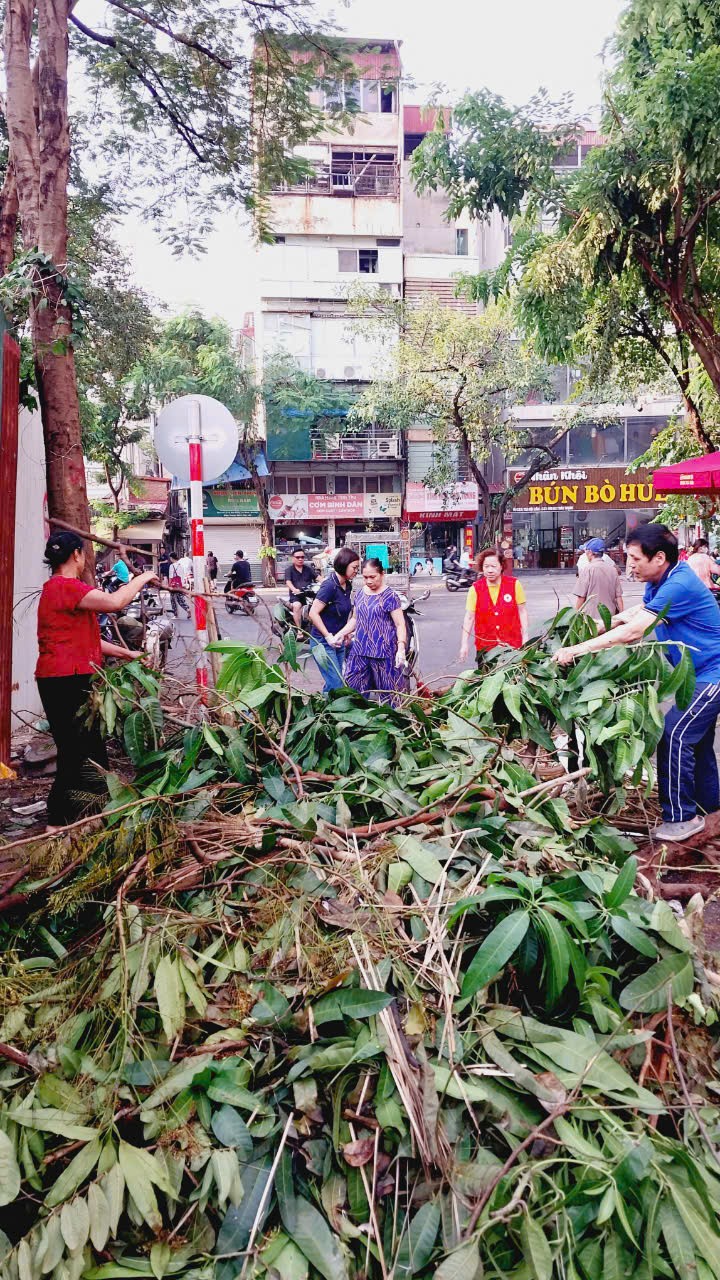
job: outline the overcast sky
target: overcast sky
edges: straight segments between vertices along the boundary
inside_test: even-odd
[[[573,92],[577,110],[596,120],[603,47],[614,28],[623,0],[461,0],[355,0],[335,11],[338,23],[348,35],[401,40],[404,71],[418,86],[406,92],[406,100],[423,102],[434,84],[443,83],[453,97],[465,90],[485,85],[514,103],[523,103],[542,85],[555,98],[567,91]],[[226,319],[233,327],[239,327],[255,299],[255,268],[251,237],[241,218],[221,215],[204,257],[175,259],[149,227],[134,220],[125,225],[123,238],[133,257],[137,280],[148,292],[177,310],[189,304]]]

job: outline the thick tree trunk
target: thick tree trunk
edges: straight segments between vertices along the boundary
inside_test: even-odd
[[[15,256],[15,246],[17,231],[19,209],[17,187],[14,174],[14,168],[11,155],[9,155],[2,190],[0,194],[0,274],[4,276]]]
[[[4,32],[4,53],[7,85],[6,114],[16,193],[7,182],[3,189],[0,228],[11,226],[13,200],[17,199],[24,250],[38,249],[64,274],[67,269],[67,196],[70,144],[68,118],[68,0],[37,0],[38,57],[36,75],[31,67],[30,48],[35,0],[8,0]],[[71,336],[71,315],[54,280],[38,268],[30,320],[34,358],[45,440],[49,515],[85,529],[90,527],[81,439],[80,415]]]

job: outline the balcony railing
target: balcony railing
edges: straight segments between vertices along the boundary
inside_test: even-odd
[[[313,460],[342,461],[376,461],[401,459],[403,455],[402,438],[399,434],[392,433],[385,435],[364,435],[342,436],[338,434],[311,435],[311,452]]]
[[[283,183],[273,189],[274,194],[293,194],[353,197],[376,197],[399,199],[400,175],[399,165],[359,162],[337,165],[318,167],[315,172],[294,183]]]

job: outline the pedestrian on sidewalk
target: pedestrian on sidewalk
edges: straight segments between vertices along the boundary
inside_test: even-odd
[[[218,574],[218,559],[212,552],[208,552],[206,556],[206,572],[211,584],[211,591],[215,589],[214,585]]]
[[[586,565],[579,571],[574,608],[596,619],[600,618],[599,605],[604,605],[613,617],[624,609],[620,575],[614,562],[606,556],[606,548],[603,538],[593,538],[586,544],[585,551]]]
[[[347,644],[352,629],[350,625],[352,610],[352,583],[358,571],[360,561],[359,554],[350,548],[341,548],[334,559],[330,573],[321,583],[309,612],[311,627],[310,649],[324,681],[323,693],[344,686],[343,670]]]
[[[648,523],[627,536],[628,569],[645,585],[643,604],[615,616],[611,630],[579,644],[558,649],[554,659],[563,666],[586,654],[598,652],[610,646],[632,644],[641,641],[650,627],[655,627],[650,639],[667,643],[666,655],[674,666],[681,658],[680,644],[687,647],[695,669],[696,685],[690,705],[682,711],[676,705],[666,713],[664,733],[657,751],[658,788],[664,822],[653,832],[656,839],[683,842],[703,830],[706,814],[720,810],[720,784],[714,746],[715,727],[720,708],[720,612],[711,593],[685,561],[680,563],[677,538],[665,525]]]
[[[518,648],[527,640],[529,626],[525,592],[519,581],[512,576],[503,572],[501,553],[494,549],[488,549],[479,553],[476,560],[478,578],[467,594],[459,659],[465,662],[469,653],[470,635],[474,632],[478,666],[482,665],[486,653],[497,646],[503,645]]]
[[[378,695],[377,701],[396,705],[399,693],[407,686],[404,671],[406,659],[407,630],[400,598],[394,590],[387,586],[384,566],[378,557],[370,557],[363,562],[363,589],[356,594],[354,612],[348,624],[353,640],[345,669],[345,681],[348,686],[368,696],[375,691]]]
[[[39,655],[35,673],[40,697],[57,750],[56,776],[48,797],[47,826],[48,834],[80,817],[88,802],[88,795],[106,795],[106,786],[102,771],[108,768],[107,752],[97,723],[89,728],[85,722],[92,675],[101,668],[103,655],[128,659],[142,657],[141,653],[101,640],[98,613],[119,613],[136,597],[147,583],[157,581],[152,570],[138,575],[111,593],[89,586],[82,578],[85,565],[85,551],[82,538],[65,530],[52,536],[45,547],[45,560],[53,573],[42,589],[38,609],[38,641]]]

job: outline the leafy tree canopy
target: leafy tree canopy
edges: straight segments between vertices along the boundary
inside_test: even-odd
[[[390,304],[374,323],[393,326],[399,337],[390,346],[385,367],[352,408],[350,418],[362,422],[386,422],[402,430],[420,424],[430,428],[438,460],[425,481],[437,490],[448,489],[457,478],[457,447],[479,487],[485,532],[492,541],[506,505],[538,468],[554,459],[553,448],[567,431],[567,424],[541,425],[533,432],[513,418],[512,406],[526,399],[529,393],[546,388],[547,372],[530,346],[517,338],[510,307],[504,302],[492,303],[482,314],[470,315],[430,300],[417,307]],[[528,449],[531,453],[522,482],[503,495],[492,494],[481,466],[495,448],[500,449],[509,463]]]
[[[447,190],[449,217],[464,211],[485,219],[495,207],[510,219],[521,217],[535,222],[535,237],[524,246],[524,268],[533,268],[534,310],[536,322],[547,299],[546,338],[557,351],[573,339],[588,288],[601,306],[620,303],[632,316],[637,302],[654,335],[669,330],[698,357],[717,393],[720,389],[720,314],[716,284],[720,258],[720,166],[720,9],[708,0],[632,0],[621,20],[614,42],[614,63],[605,86],[602,143],[589,151],[581,168],[569,173],[553,167],[561,152],[579,133],[565,105],[534,99],[525,108],[513,109],[485,90],[465,96],[454,113],[453,131],[432,133],[413,156],[413,176],[421,190]],[[537,234],[538,218],[555,215],[556,231],[545,235]]]

